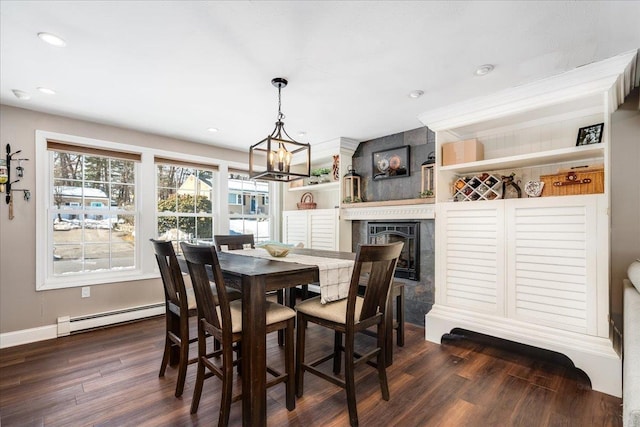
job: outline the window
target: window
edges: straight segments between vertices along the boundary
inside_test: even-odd
[[[228,183],[229,199],[229,224],[230,233],[247,234],[253,234],[256,242],[270,240],[269,184],[266,181],[250,180],[248,174],[240,173],[233,173],[229,175]],[[237,203],[231,203],[232,195],[233,195]]]
[[[61,278],[81,274],[106,274],[110,272],[135,269],[137,263],[135,230],[137,214],[136,199],[136,165],[138,158],[111,151],[90,150],[61,143],[49,141],[47,146],[48,154],[48,168],[51,173],[49,183],[48,228],[51,238],[47,239],[48,252],[53,261],[49,266],[49,276]]]
[[[172,164],[167,160],[161,160],[162,163],[156,163],[157,199],[157,238],[176,242],[176,248],[179,252],[178,242],[212,238],[214,229],[214,203],[213,182],[214,168],[203,169],[207,166],[194,167]]]

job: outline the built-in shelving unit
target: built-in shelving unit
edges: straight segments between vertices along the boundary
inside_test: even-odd
[[[332,182],[321,183],[309,185],[305,185],[293,187],[289,187],[288,190],[290,192],[297,192],[320,191],[329,191],[333,190],[335,191],[339,190],[340,185],[340,181],[330,181]]]
[[[495,158],[478,161],[440,167],[440,172],[445,172],[449,171],[459,174],[472,173],[515,168],[524,168],[538,166],[543,166],[585,160],[595,160],[604,158],[604,144],[595,144],[588,146],[576,146],[509,156]]]
[[[604,61],[587,65],[558,76],[518,87],[480,99],[476,99],[423,114],[419,119],[436,133],[436,153],[445,143],[474,138],[484,145],[484,159],[467,163],[435,167],[436,203],[435,303],[425,320],[426,340],[437,342],[454,328],[466,329],[562,353],[589,375],[594,390],[621,396],[621,361],[610,340],[609,309],[609,236],[611,115],[625,99],[636,80],[637,50]],[[515,181],[539,180],[541,175],[555,174],[569,166],[604,166],[604,193],[505,200],[498,196],[499,178],[515,174]],[[604,123],[602,142],[591,145],[575,146],[579,128]]]

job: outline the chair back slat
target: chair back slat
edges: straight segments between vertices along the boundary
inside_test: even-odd
[[[237,235],[215,235],[214,238],[216,248],[219,252],[225,245],[229,250],[233,250],[244,249],[244,245],[250,245],[253,249],[255,245],[254,236],[253,234],[239,234]]]
[[[366,285],[362,310],[357,321],[361,321],[372,317],[379,313],[383,314],[386,308],[386,304],[396,266],[404,244],[402,241],[386,245],[362,245],[358,247],[355,263],[350,285],[347,307],[347,323],[354,321],[356,297],[364,276]]]
[[[166,241],[150,239],[154,247],[155,256],[158,264],[164,288],[166,301],[180,308],[180,311],[188,311],[188,302],[186,296],[186,289],[178,261],[171,241]]]
[[[224,280],[215,248],[211,246],[200,246],[182,242],[181,246],[190,274],[195,294],[198,311],[198,319],[204,319],[210,325],[219,331],[221,335],[228,335],[231,340],[232,327],[228,293],[224,284]],[[217,294],[221,316],[219,319],[217,312],[211,284],[211,279],[216,283],[215,290]]]

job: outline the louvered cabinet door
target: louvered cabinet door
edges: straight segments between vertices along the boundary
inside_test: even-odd
[[[302,243],[305,247],[309,247],[308,234],[308,228],[309,224],[307,211],[302,210],[300,211],[287,211],[283,212],[283,239],[284,243],[296,245]]]
[[[513,200],[507,200],[506,208],[508,244],[507,249],[508,304],[510,317],[527,322],[575,332],[596,335],[598,264],[597,254],[600,249],[605,257],[608,250],[606,241],[598,245],[598,235],[602,233],[602,220],[598,218],[598,202],[603,196],[589,195]]]
[[[339,241],[337,232],[338,222],[338,213],[337,209],[320,209],[309,211],[309,247],[313,249],[328,250],[339,250]]]
[[[438,283],[437,302],[454,307],[470,309],[500,316],[505,316],[504,299],[504,273],[505,269],[504,236],[504,201],[489,201],[487,202],[473,202],[443,203],[438,209],[436,222],[441,222],[438,227],[436,251],[438,275],[445,283]]]

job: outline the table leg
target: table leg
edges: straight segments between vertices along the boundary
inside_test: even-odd
[[[266,341],[265,282],[264,278],[254,277],[252,278],[244,278],[242,283],[243,323],[242,346],[242,384],[243,396],[242,400],[243,426],[249,426],[253,427],[266,426]]]

